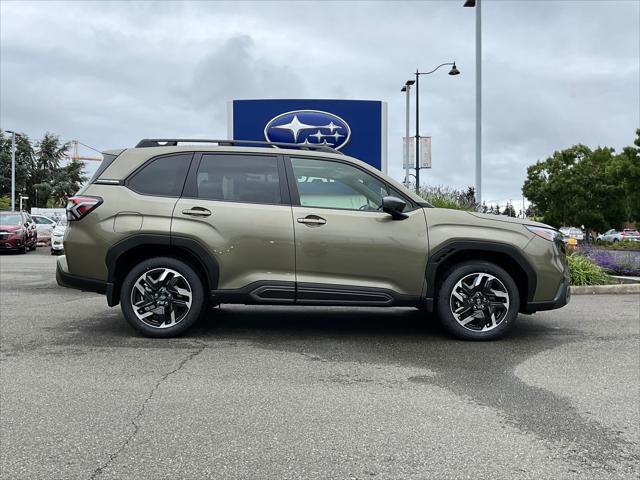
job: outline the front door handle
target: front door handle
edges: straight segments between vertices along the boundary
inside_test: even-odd
[[[321,217],[314,215],[309,215],[303,218],[298,218],[297,221],[299,223],[305,224],[309,226],[319,226],[323,225],[327,223],[325,219]]]
[[[185,209],[181,211],[185,215],[196,216],[205,217],[210,216],[212,212],[209,210],[205,208],[195,206],[197,207],[193,207],[190,209]]]

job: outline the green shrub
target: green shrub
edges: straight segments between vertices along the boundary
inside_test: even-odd
[[[471,211],[477,211],[478,207],[472,187],[469,188],[466,192],[443,186],[426,186],[420,188],[419,195],[436,208],[444,208]]]
[[[600,267],[589,258],[576,253],[574,253],[567,256],[568,263],[571,277],[571,284],[579,286],[596,285],[602,285],[612,283],[611,277]]]
[[[622,240],[615,242],[604,242],[600,241],[596,242],[600,248],[611,250],[629,250],[640,251],[640,242],[636,241],[628,240]]]

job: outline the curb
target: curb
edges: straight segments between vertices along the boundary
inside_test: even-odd
[[[635,284],[623,284],[607,285],[585,286],[570,286],[572,296],[573,295],[582,295],[605,294],[640,294],[640,282]]]

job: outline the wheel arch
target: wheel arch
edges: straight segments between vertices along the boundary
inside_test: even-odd
[[[519,292],[521,309],[528,303],[532,301],[537,283],[537,276],[534,270],[519,249],[512,245],[499,242],[467,240],[452,240],[439,247],[430,257],[426,269],[426,306],[429,312],[435,310],[435,299],[437,295],[439,284],[446,272],[455,265],[470,260],[475,260],[491,262],[501,267],[513,277]]]
[[[146,259],[161,256],[167,256],[181,260],[190,265],[202,279],[207,291],[215,290],[218,284],[219,272],[218,264],[200,243],[190,238],[165,235],[141,234],[131,236],[115,244],[108,250],[105,260],[108,271],[107,288],[107,301],[109,306],[116,306],[119,302],[121,285],[126,275],[133,266]]]

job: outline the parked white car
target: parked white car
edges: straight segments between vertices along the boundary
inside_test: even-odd
[[[36,224],[38,241],[41,242],[48,243],[51,239],[52,234],[53,230],[57,224],[56,221],[48,217],[41,215],[37,215],[33,214],[35,215],[31,215],[33,219]]]
[[[52,230],[51,243],[51,255],[59,255],[64,253],[64,248],[63,244],[64,236],[66,229],[66,225],[58,225]]]
[[[640,241],[640,235],[637,230],[629,229],[625,229],[621,231],[615,229],[611,229],[606,232],[602,234],[598,235],[597,240],[605,242],[615,242],[625,240]]]
[[[584,240],[584,235],[583,231],[579,228],[575,227],[562,227],[558,230],[563,234],[563,241],[571,237],[575,239],[580,242]]]

